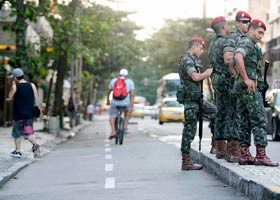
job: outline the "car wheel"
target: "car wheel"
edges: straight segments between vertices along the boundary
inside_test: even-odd
[[[273,124],[271,124],[272,130],[272,140],[275,141],[279,141],[280,139],[279,133],[277,132],[279,132],[278,128],[279,128],[277,124],[278,122],[279,124],[279,120],[278,120],[275,118],[273,118],[271,123]]]
[[[163,122],[159,120],[159,124],[162,125],[163,125]]]

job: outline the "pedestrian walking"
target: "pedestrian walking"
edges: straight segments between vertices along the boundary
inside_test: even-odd
[[[231,122],[230,111],[231,107],[230,94],[229,96],[231,74],[226,64],[224,63],[223,52],[224,43],[227,35],[230,33],[230,29],[226,20],[222,15],[213,19],[210,24],[216,35],[211,42],[209,46],[209,59],[213,72],[211,76],[213,86],[214,90],[215,104],[217,108],[217,112],[216,117],[215,126],[214,143],[216,146],[217,151],[211,151],[210,153],[216,154],[216,158],[221,159],[225,158],[227,153],[227,143],[226,145],[227,136],[229,133]]]
[[[40,146],[36,142],[34,134],[33,123],[33,113],[34,105],[38,105],[38,97],[37,90],[34,84],[29,82],[24,79],[24,72],[19,68],[15,68],[12,72],[13,83],[7,99],[5,100],[9,101],[13,100],[13,123],[12,136],[14,139],[15,146],[15,150],[10,153],[12,157],[22,158],[21,145],[21,137],[29,141],[32,145],[32,151],[35,157],[40,156]]]
[[[178,71],[180,78],[181,84],[184,90],[184,94],[182,95],[184,107],[184,119],[185,117],[184,127],[182,133],[181,149],[182,155],[182,163],[181,170],[198,170],[202,169],[202,165],[191,162],[190,158],[191,144],[196,134],[200,103],[202,100],[202,96],[201,85],[204,79],[209,78],[212,72],[212,69],[208,69],[201,74],[200,67],[201,69],[199,58],[203,52],[206,45],[203,39],[199,37],[193,37],[190,41],[188,50],[180,59],[178,65]],[[203,116],[209,119],[212,126],[211,131],[213,135],[214,122],[216,111],[216,107],[208,102],[203,100],[202,111],[203,109]]]
[[[91,103],[89,103],[86,110],[87,110],[87,118],[90,122],[91,121],[93,120],[94,110],[94,105]]]
[[[70,125],[71,129],[74,129],[76,126],[77,116],[77,112],[76,108],[74,104],[73,96],[70,96],[68,103],[67,108],[69,115],[70,121]]]
[[[260,20],[254,18],[249,25],[247,34],[238,41],[236,50],[234,56],[235,65],[239,74],[237,79],[235,82],[235,89],[237,92],[238,97],[237,112],[242,114],[240,117],[240,122],[246,121],[246,123],[240,123],[240,146],[241,154],[239,160],[239,164],[244,165],[262,165],[275,167],[280,165],[277,163],[273,163],[266,155],[265,149],[267,145],[267,132],[266,128],[267,120],[266,114],[261,93],[258,88],[263,82],[263,78],[259,74],[260,62],[262,58],[257,43],[260,42],[266,30],[266,25]],[[249,147],[251,144],[251,132],[254,136],[254,143],[256,147],[256,157],[254,158],[250,155]]]
[[[242,115],[244,113],[237,113],[236,106],[238,100],[235,94],[233,86],[234,86],[234,81],[237,75],[233,60],[233,56],[236,49],[237,42],[241,39],[241,37],[247,33],[249,24],[251,20],[251,16],[247,12],[243,11],[237,11],[235,18],[235,23],[236,31],[228,35],[225,41],[224,46],[224,60],[230,71],[232,75],[230,79],[230,88],[229,92],[230,98],[230,108],[229,113],[231,118],[231,122],[230,129],[227,136],[227,154],[226,159],[228,162],[237,163],[239,162],[240,151],[239,134],[239,123],[245,123],[238,120],[238,116]]]

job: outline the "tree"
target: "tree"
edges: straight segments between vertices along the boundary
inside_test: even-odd
[[[10,13],[10,17],[16,17],[16,22],[8,23],[2,28],[6,31],[11,31],[15,32],[16,38],[16,51],[15,55],[12,59],[12,63],[15,67],[22,68],[25,72],[28,77],[32,80],[32,68],[37,67],[38,61],[37,59],[29,55],[35,49],[31,46],[32,47],[27,47],[25,38],[26,31],[28,26],[27,21],[36,21],[36,17],[43,13],[36,8],[35,2],[30,1],[18,0],[11,0],[7,1],[0,1],[0,10],[6,4],[10,6],[11,11]]]
[[[176,66],[179,59],[184,53],[188,48],[188,44],[192,37],[197,36],[203,37],[208,45],[213,34],[205,30],[210,26],[208,26],[210,19],[191,18],[191,19],[170,20],[166,20],[164,27],[154,34],[151,39],[147,41],[147,46],[149,54],[148,61],[153,63],[154,66],[160,69],[161,76],[171,72],[177,72]],[[205,67],[209,66],[207,48],[203,55],[201,56],[202,64]]]

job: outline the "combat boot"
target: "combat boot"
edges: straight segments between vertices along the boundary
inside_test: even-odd
[[[200,170],[204,167],[202,165],[196,164],[190,161],[190,157],[188,153],[182,153],[182,165],[181,170]]]
[[[274,163],[266,156],[265,147],[258,145],[256,147],[256,155],[254,163],[256,165],[262,165],[266,166],[275,167],[279,166],[279,163]]]
[[[217,145],[218,149],[217,147],[216,158],[219,159],[224,159],[226,157],[227,151],[227,147],[226,140],[217,140],[216,143],[217,141]]]
[[[227,157],[226,155],[226,160],[231,163],[238,163],[239,161],[240,153],[240,149],[239,145],[240,147],[239,141],[233,140],[227,143],[228,148]]]
[[[251,154],[249,150],[249,145],[245,144],[241,144],[240,147],[240,155],[238,163],[241,165],[252,165],[254,164],[254,160],[255,160],[253,156]]]
[[[232,156],[232,141],[227,141],[227,153],[225,159],[226,161],[230,162],[230,160]]]
[[[211,144],[211,148],[210,153],[212,154],[216,154],[217,152],[217,142],[212,135]]]

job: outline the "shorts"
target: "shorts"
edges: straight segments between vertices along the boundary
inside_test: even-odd
[[[69,116],[71,120],[76,120],[77,116],[77,112],[75,111],[73,111],[69,113]]]
[[[13,128],[12,132],[12,136],[17,139],[21,137],[22,136],[25,138],[23,139],[28,139],[29,136],[34,134],[33,123],[33,119],[29,119],[27,120],[14,120]]]
[[[110,117],[114,117],[113,118],[117,117],[118,112],[117,105],[113,104],[111,104],[110,107],[109,113]],[[131,109],[130,105],[123,105],[126,106],[128,112],[132,111],[131,110]]]

